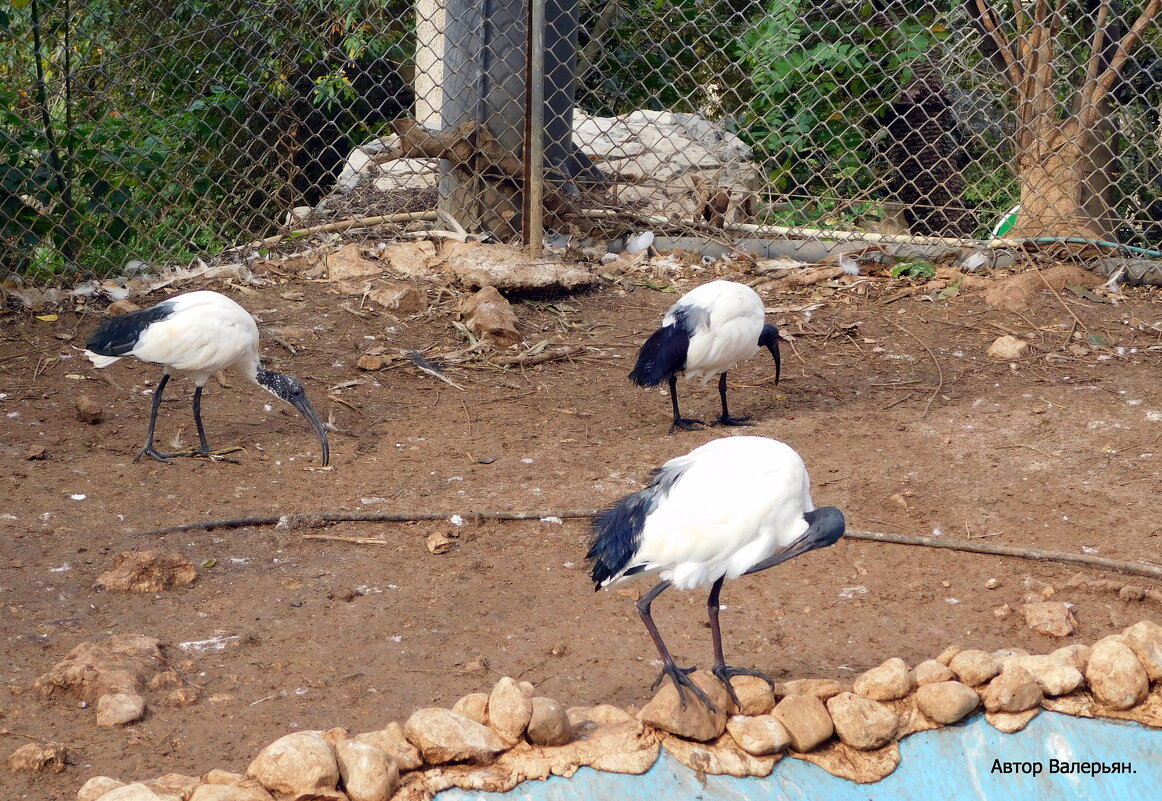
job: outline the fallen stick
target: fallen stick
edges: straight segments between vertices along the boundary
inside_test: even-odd
[[[490,361],[495,364],[505,366],[532,366],[560,359],[566,359],[583,354],[587,351],[587,347],[583,345],[574,345],[551,350],[546,350],[536,354],[526,356],[516,355],[511,356],[501,355],[493,357]]]
[[[436,211],[419,211],[369,217],[355,217],[301,229],[293,230],[249,243],[246,247],[260,247],[274,245],[289,237],[296,237],[319,233],[342,231],[360,227],[372,227],[384,224],[418,221],[428,221],[437,220]]]
[[[198,530],[229,529],[283,524],[286,530],[301,527],[320,528],[337,522],[414,522],[450,519],[457,515],[466,520],[541,520],[549,518],[568,519],[594,518],[602,509],[574,509],[507,512],[483,512],[458,515],[446,512],[432,513],[329,513],[254,517],[190,523],[140,532],[134,536],[154,536]],[[1077,565],[1162,580],[1162,568],[1089,555],[1064,553],[1036,548],[1022,548],[944,538],[853,530],[848,530],[843,537],[848,539],[912,546],[922,546],[982,554]]]

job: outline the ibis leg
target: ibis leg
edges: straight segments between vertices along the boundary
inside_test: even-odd
[[[748,416],[732,417],[729,414],[727,400],[727,376],[725,372],[720,375],[718,386],[721,401],[722,411],[721,416],[711,425],[736,426],[748,426],[755,425]]]
[[[746,675],[755,676],[764,680],[773,687],[776,683],[771,677],[757,670],[728,666],[725,662],[721,638],[719,619],[719,596],[725,577],[720,577],[712,586],[707,603],[709,620],[715,659],[715,663],[712,669],[713,674],[722,681],[735,704],[742,707],[731,683],[730,678],[737,675]]]
[[[696,426],[704,425],[703,421],[691,418],[684,418],[680,416],[677,394],[677,375],[671,374],[668,380],[673,412],[673,421],[668,433],[673,433],[677,427],[686,430],[697,430]]]
[[[159,453],[153,446],[156,422],[164,390],[170,378],[169,374],[165,372],[155,389],[152,400],[150,421],[149,422],[146,443],[133,461],[138,461],[143,456],[149,456],[159,461],[168,463],[171,455]]]
[[[193,399],[193,414],[198,435],[200,442],[199,453],[206,454],[210,452],[208,441],[205,433],[201,416],[201,397],[203,386],[198,384],[195,389]]]
[[[636,602],[636,607],[663,661],[663,668],[653,685],[654,689],[668,676],[673,682],[677,690],[682,707],[687,706],[683,687],[689,688],[699,700],[712,710],[716,709],[704,691],[695,684],[688,676],[695,668],[678,668],[652,619],[650,607],[654,599],[670,586],[670,582],[663,580]]]

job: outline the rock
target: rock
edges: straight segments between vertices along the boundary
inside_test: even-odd
[[[1118,589],[1118,597],[1126,601],[1140,601],[1146,599],[1146,592],[1145,588],[1135,585],[1125,585]]]
[[[517,344],[523,340],[517,328],[517,318],[509,303],[494,286],[485,286],[477,292],[462,299],[459,308],[460,317],[472,333],[481,339],[492,341],[502,346]]]
[[[145,783],[159,795],[171,795],[183,799],[188,797],[200,783],[198,778],[176,773],[168,773]]]
[[[953,658],[954,658],[963,650],[961,647],[953,645],[946,648],[937,656],[936,661],[946,666],[950,665]]]
[[[99,589],[144,593],[156,593],[176,587],[187,587],[193,584],[197,576],[195,567],[190,560],[178,553],[153,550],[139,552],[124,551],[116,557],[111,567],[97,577],[95,587]]]
[[[86,781],[77,792],[77,801],[97,801],[100,797],[114,789],[124,786],[125,783],[112,777],[102,776],[95,776]]]
[[[757,757],[748,753],[739,747],[730,735],[724,735],[710,743],[693,742],[676,737],[667,737],[662,744],[665,749],[681,763],[703,775],[727,775],[741,778],[754,776],[761,777],[769,775],[778,759],[777,757]]]
[[[265,788],[275,795],[294,795],[334,791],[339,781],[339,771],[333,746],[318,731],[304,731],[285,735],[266,746],[248,766],[247,776],[256,780]]]
[[[417,747],[427,763],[437,765],[455,762],[471,762],[477,764],[488,764],[507,748],[505,743],[495,731],[449,710],[438,708],[426,708],[413,713],[403,727],[408,741]]]
[[[954,680],[956,676],[950,668],[938,661],[929,659],[920,663],[913,669],[912,674],[913,681],[917,686],[934,683]]]
[[[106,310],[107,316],[118,316],[133,311],[139,310],[143,307],[128,299],[122,299],[111,302]]]
[[[429,277],[433,275],[432,270],[433,265],[438,259],[437,247],[433,242],[422,240],[417,242],[390,244],[377,253],[377,258],[382,262],[386,262],[388,271],[401,277]]]
[[[614,725],[630,721],[639,722],[632,714],[618,707],[608,704],[602,704],[591,707],[570,707],[565,711],[572,727],[576,728],[585,723],[591,723],[602,726]]]
[[[754,756],[766,756],[780,753],[786,750],[791,743],[790,736],[785,726],[772,715],[766,714],[751,716],[743,714],[731,716],[727,721],[727,730],[741,749]]]
[[[1030,652],[1022,648],[1011,647],[994,650],[991,654],[997,661],[1003,670],[1003,664],[1006,659],[1017,657],[1029,656]]]
[[[777,704],[772,714],[786,729],[790,738],[791,747],[798,752],[810,751],[824,742],[834,733],[834,725],[822,701],[814,695],[788,695]]]
[[[1029,355],[1032,346],[1026,341],[1009,335],[1005,335],[996,339],[987,350],[987,356],[994,359],[1008,361],[1021,359]]]
[[[1149,691],[1149,681],[1146,671],[1129,645],[1115,637],[1105,637],[1092,646],[1085,674],[1086,679],[1096,699],[1104,705],[1117,709],[1127,709],[1143,702]]]
[[[1045,601],[1023,604],[1020,608],[1025,617],[1027,627],[1038,633],[1058,637],[1065,637],[1073,633],[1076,627],[1076,621],[1069,607],[1063,602]]]
[[[98,424],[103,420],[104,412],[102,408],[97,402],[87,395],[80,395],[75,400],[75,407],[78,419],[83,422],[90,424]]]
[[[363,256],[361,246],[355,242],[340,247],[337,251],[324,255],[324,261],[328,278],[333,282],[376,276],[382,274],[382,265]]]
[[[749,716],[764,715],[770,712],[774,705],[775,701],[773,689],[769,683],[760,677],[743,674],[731,677],[731,685],[739,702],[739,714]]]
[[[500,245],[481,246],[474,243],[448,243],[445,247],[445,260],[440,270],[450,273],[456,282],[469,289],[492,287],[504,292],[527,294],[533,293],[544,296],[578,291],[598,286],[600,277],[572,262],[556,260],[548,255],[535,259],[530,259],[525,249],[516,246]]]
[[[67,753],[64,745],[54,744],[29,743],[19,747],[8,756],[7,765],[10,771],[14,773],[32,773],[38,775],[48,773],[59,774],[65,770]]]
[[[898,729],[899,721],[895,712],[882,704],[865,696],[852,693],[841,693],[828,700],[825,704],[833,722],[835,732],[843,743],[861,750],[871,750],[880,748],[892,741]]]
[[[1070,694],[1081,685],[1084,679],[1082,673],[1070,664],[1051,656],[1028,655],[1011,657],[1002,661],[1002,673],[1014,666],[1018,666],[1028,671],[1047,696],[1056,696]]]
[[[572,740],[572,729],[565,708],[553,699],[535,696],[532,700],[532,710],[527,729],[527,739],[531,744],[541,746],[561,746]]]
[[[388,310],[408,314],[416,313],[426,310],[428,306],[428,299],[426,290],[414,284],[403,282],[393,282],[378,285],[372,288],[368,294],[368,300]]]
[[[1048,291],[1046,284],[1059,291],[1071,285],[1079,285],[1091,288],[1101,283],[1100,278],[1094,273],[1073,265],[1057,265],[1047,270],[1026,272],[1003,279],[986,290],[984,294],[985,301],[991,306],[1012,311],[1022,311],[1030,307],[1042,292]]]
[[[788,681],[778,685],[775,689],[775,695],[780,698],[790,695],[812,695],[824,701],[844,691],[844,687],[838,682],[826,679],[801,679]]]
[[[1126,629],[1123,634],[1123,639],[1125,643],[1134,653],[1145,670],[1148,678],[1152,682],[1162,681],[1162,625],[1149,620],[1144,620]]]
[[[497,683],[489,697],[488,708],[488,724],[509,746],[521,739],[530,720],[532,712],[531,700],[523,691],[515,680],[509,677],[502,677]]]
[[[191,687],[183,687],[171,691],[160,699],[160,705],[169,708],[184,708],[195,705],[199,700],[199,696],[196,690]]]
[[[917,690],[915,696],[917,706],[922,713],[932,720],[943,725],[955,723],[971,713],[980,703],[980,698],[976,692],[966,685],[956,681],[948,681],[922,685]]]
[[[859,695],[879,701],[895,700],[906,696],[912,689],[912,679],[906,663],[901,658],[891,658],[879,666],[869,670],[856,679],[854,686],[854,692]]]
[[[1078,643],[1075,643],[1052,651],[1049,656],[1065,662],[1071,665],[1084,675],[1085,670],[1088,663],[1091,650],[1090,646]]]
[[[133,693],[112,693],[101,696],[97,702],[97,727],[109,728],[126,725],[138,721],[144,716],[146,703],[143,696]]]
[[[25,460],[32,461],[39,461],[47,459],[48,455],[47,449],[43,445],[37,444],[31,444],[28,448],[24,456]]]
[[[100,696],[113,693],[141,694],[148,680],[162,668],[164,661],[158,640],[137,634],[122,634],[113,636],[102,642],[84,642],[74,648],[47,673],[37,678],[33,685],[38,694],[46,699],[65,692],[93,705]]]
[[[990,681],[982,696],[986,710],[992,712],[1023,712],[1039,705],[1044,697],[1041,687],[1029,672],[1020,666],[1013,665]]]
[[[369,354],[362,354],[356,361],[355,365],[357,369],[365,371],[377,371],[383,368],[386,362],[382,356]]]
[[[1004,733],[1011,734],[1023,730],[1028,724],[1041,710],[1040,705],[1022,712],[986,712],[985,717],[986,721],[995,728]]]
[[[418,749],[407,740],[402,724],[393,720],[383,729],[357,735],[353,739],[370,744],[381,749],[393,758],[401,771],[415,770],[423,765],[422,757]]]
[[[967,649],[958,653],[950,662],[949,667],[957,676],[961,682],[971,687],[975,687],[988,681],[999,673],[999,665],[996,659],[989,653],[976,649]]]
[[[110,791],[99,797],[99,801],[171,801],[168,799],[164,799],[151,789],[147,784],[139,782],[125,784]]]
[[[472,693],[461,698],[453,705],[452,710],[478,723],[488,725],[488,709],[489,695],[485,693]]]
[[[727,711],[733,704],[725,688],[719,680],[707,671],[698,670],[689,675],[696,685],[703,691],[714,705],[715,709],[710,709],[688,689],[684,690],[685,707],[672,680],[665,681],[657,694],[645,706],[638,715],[639,719],[646,724],[686,739],[704,742],[716,739],[725,731]]]
[[[255,784],[254,780],[250,779],[244,774],[236,773],[219,769],[213,769],[202,776],[202,784],[209,784],[233,785],[238,786]]]
[[[253,784],[242,786],[219,784],[204,784],[197,787],[189,797],[187,801],[273,801],[273,796],[260,786]]]
[[[386,801],[393,795],[399,784],[399,769],[392,757],[382,750],[368,743],[348,739],[337,742],[334,747],[340,775],[345,790],[351,801]]]

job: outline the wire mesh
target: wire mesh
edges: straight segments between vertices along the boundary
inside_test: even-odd
[[[602,241],[642,228],[709,239],[935,237],[977,242],[997,237],[1105,242],[1153,258],[1162,239],[1159,2],[856,2],[852,0],[677,0],[660,4],[605,0],[532,0],[544,4],[544,218],[547,236]],[[209,0],[167,3],[22,0],[0,9],[0,266],[9,277],[116,273],[134,265],[212,255],[260,237],[347,219],[391,220],[400,212],[432,211],[466,229],[513,242],[522,237],[528,6],[524,0],[262,0],[242,6]]]

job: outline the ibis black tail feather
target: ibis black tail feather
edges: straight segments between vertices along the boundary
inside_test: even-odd
[[[645,387],[657,387],[673,375],[685,369],[690,337],[680,325],[666,325],[654,332],[641,347],[635,367],[628,377],[636,384]]]
[[[781,370],[781,360],[779,346],[779,333],[776,326],[768,323],[764,325],[758,343],[760,347],[766,347],[770,352],[774,358],[776,369],[776,373],[775,382],[778,383]]]
[[[116,316],[102,324],[86,343],[87,350],[102,356],[120,357],[128,355],[135,347],[142,332],[152,324],[172,315],[174,303],[168,301],[149,308],[137,310]]]

